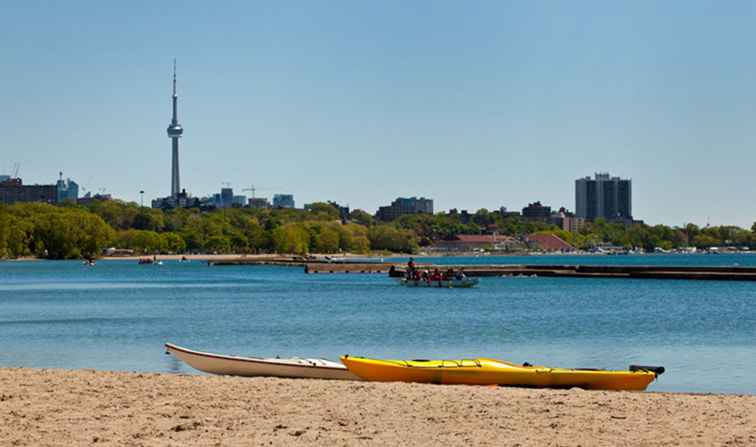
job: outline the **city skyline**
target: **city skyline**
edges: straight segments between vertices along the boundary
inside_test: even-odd
[[[220,11],[198,3],[181,11],[181,21],[162,21],[169,5],[106,6],[17,4],[6,9],[1,36],[12,44],[5,54],[5,79],[0,88],[7,105],[0,112],[3,175],[18,161],[26,184],[51,182],[60,169],[92,193],[104,188],[114,196],[139,203],[141,189],[147,199],[170,195],[164,176],[172,160],[164,145],[166,69],[174,53],[182,62],[182,112],[192,128],[192,137],[182,148],[183,187],[196,196],[210,195],[228,181],[239,191],[253,184],[264,196],[292,192],[299,203],[332,200],[372,212],[395,197],[434,197],[437,209],[519,208],[537,200],[555,207],[574,207],[572,184],[576,178],[605,170],[633,180],[633,215],[651,224],[681,225],[686,222],[750,226],[755,217],[750,201],[755,188],[749,168],[756,163],[756,137],[751,130],[756,93],[750,85],[756,66],[739,56],[755,33],[749,25],[756,15],[750,5],[731,5],[725,14],[711,16],[703,3],[692,2],[684,11],[668,5],[607,7],[595,2],[578,8],[499,5],[485,2],[462,10],[439,4],[427,10],[390,2],[382,5],[284,6],[234,4]],[[674,37],[662,25],[673,17],[678,25]],[[130,28],[113,21],[116,16],[140,26]]]

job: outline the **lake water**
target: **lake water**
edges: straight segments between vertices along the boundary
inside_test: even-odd
[[[334,359],[343,354],[398,358],[466,358],[483,356],[555,366],[615,368],[624,369],[630,364],[664,365],[668,370],[648,390],[756,394],[756,282],[561,278],[483,278],[476,289],[405,289],[384,275],[304,275],[301,268],[273,267],[209,267],[201,262],[181,263],[167,260],[163,266],[141,266],[131,261],[101,261],[92,269],[77,262],[0,262],[0,366],[46,367],[169,372],[194,372],[162,350],[166,340],[195,349],[223,353],[260,356],[319,356]],[[442,258],[435,261],[454,263],[522,263],[720,265],[756,266],[756,255],[559,256]]]

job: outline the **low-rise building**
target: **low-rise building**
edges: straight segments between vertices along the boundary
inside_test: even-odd
[[[99,194],[99,193],[92,195],[91,192],[87,192],[84,196],[80,197],[77,201],[78,204],[85,205],[89,204],[96,201],[107,201],[112,200],[112,194]],[[154,206],[155,201],[153,201]]]
[[[200,199],[189,196],[185,189],[184,189],[174,197],[172,196],[154,199],[151,204],[153,208],[167,209],[184,208],[200,208]]]
[[[503,218],[521,217],[521,212],[517,211],[508,210],[506,206],[501,206],[499,210],[498,211],[500,216]]]
[[[551,216],[551,207],[542,205],[540,201],[537,201],[529,204],[522,209],[522,216],[526,219],[533,220],[548,221]]]
[[[575,250],[574,247],[559,237],[553,234],[531,234],[525,239],[532,248],[549,252],[570,252]]]
[[[575,216],[576,215],[563,207],[557,212],[551,214],[550,221],[551,223],[559,227],[563,230],[573,232],[577,232],[586,225],[586,219]]]
[[[21,178],[8,178],[7,180],[0,182],[0,204],[9,204],[27,202],[38,202],[54,204],[58,202],[58,189],[57,185],[24,185]]]
[[[485,250],[510,251],[520,245],[515,238],[504,235],[493,234],[471,235],[465,235],[459,234],[454,239],[437,241],[433,246],[433,249],[438,251],[459,252],[465,252]]]
[[[248,205],[250,208],[259,209],[266,209],[271,207],[271,205],[267,198],[250,198],[248,201]]]
[[[375,216],[378,220],[387,221],[392,221],[404,215],[417,214],[423,213],[428,214],[433,214],[433,199],[428,199],[423,197],[417,198],[418,197],[405,198],[399,197],[392,202],[390,206],[383,206],[379,208]]]

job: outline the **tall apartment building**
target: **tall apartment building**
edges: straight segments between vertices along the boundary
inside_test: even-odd
[[[402,198],[400,197],[393,201],[391,205],[379,207],[379,208],[376,214],[376,218],[383,221],[391,221],[403,215],[423,213],[429,214],[433,214],[433,200],[420,197]]]
[[[57,202],[60,203],[68,202],[76,204],[78,200],[79,187],[78,184],[69,178],[63,181],[63,175],[61,171],[60,177],[56,184],[57,190]]]
[[[575,213],[577,217],[592,220],[598,218],[604,218],[610,220],[632,220],[632,181],[628,179],[622,179],[618,177],[612,177],[607,173],[596,173],[594,179],[587,177],[575,180]]]
[[[216,206],[220,208],[231,208],[233,204],[233,198],[234,196],[233,189],[229,187],[221,188],[220,197],[220,204]]]

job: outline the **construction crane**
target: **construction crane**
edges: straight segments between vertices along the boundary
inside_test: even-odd
[[[18,178],[18,176],[20,168],[20,163],[14,163],[12,172],[11,177],[12,178]]]
[[[258,188],[253,185],[250,185],[249,188],[244,188],[242,191],[244,192],[249,191],[253,194],[251,196],[254,200],[255,196],[255,192],[259,190],[269,190],[274,188],[269,188],[265,187],[261,188]]]
[[[251,198],[255,199],[255,193],[256,189],[253,184],[249,186],[251,187],[242,189],[242,192],[251,191]]]

